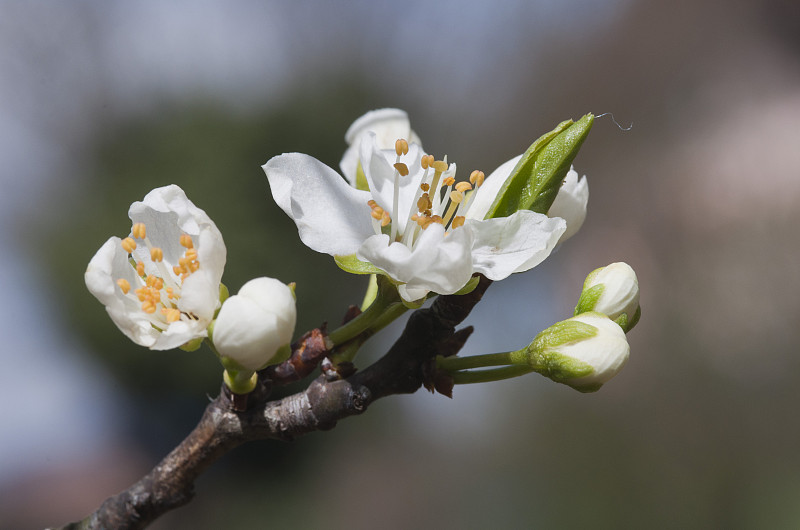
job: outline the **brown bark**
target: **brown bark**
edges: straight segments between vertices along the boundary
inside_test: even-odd
[[[439,296],[430,308],[417,310],[411,316],[402,334],[388,352],[373,365],[346,378],[332,381],[323,376],[313,380],[306,390],[279,400],[268,401],[269,376],[277,377],[277,384],[294,378],[294,372],[268,370],[260,374],[259,387],[248,397],[247,410],[236,413],[231,393],[223,386],[223,391],[207,408],[195,429],[147,475],[128,489],[104,501],[97,511],[81,521],[62,527],[68,529],[137,529],[145,527],[165,512],[188,503],[193,497],[195,479],[215,460],[238,445],[252,440],[271,439],[290,440],[313,431],[331,429],[343,418],[363,413],[374,400],[394,394],[413,393],[426,381],[427,365],[435,356],[456,354],[471,333],[471,327],[456,331],[455,327],[463,321],[492,282],[482,277],[474,292],[459,296]],[[295,347],[295,353],[287,363],[298,373],[304,373],[311,363],[319,362],[320,332],[305,334]]]

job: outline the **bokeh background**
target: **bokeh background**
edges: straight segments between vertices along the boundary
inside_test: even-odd
[[[454,400],[423,392],[381,400],[364,415],[289,444],[263,441],[234,450],[200,477],[196,501],[160,519],[153,528],[633,528],[797,528],[800,524],[800,417],[800,295],[800,208],[800,4],[791,0],[567,0],[188,2],[82,0],[72,2],[0,1],[0,276],[2,337],[0,356],[0,528],[35,528],[78,520],[142,476],[190,430],[219,386],[221,370],[210,352],[151,352],[128,343],[83,285],[84,266],[108,236],[128,234],[127,207],[155,186],[178,183],[221,227],[229,252],[225,280],[233,292],[251,277],[267,275],[298,283],[299,331],[339,319],[348,304],[360,302],[365,280],[340,273],[331,260],[299,245],[294,226],[272,202],[260,165],[282,151],[304,151],[337,168],[346,127],[365,111],[385,106],[405,108],[428,151],[488,173],[563,119],[612,112],[625,131],[609,117],[598,119],[575,164],[590,180],[589,216],[581,232],[540,267],[494,285],[468,321],[478,329],[463,351],[468,354],[519,348],[548,324],[571,315],[585,273],[616,260],[635,267],[642,290],[643,319],[629,337],[633,356],[624,371],[597,394],[583,395],[534,375],[489,385],[456,388]],[[395,325],[364,349],[362,367],[380,355],[401,329]]]

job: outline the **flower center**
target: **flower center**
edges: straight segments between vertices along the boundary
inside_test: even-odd
[[[471,173],[468,181],[455,183],[455,165],[448,166],[446,159],[436,161],[433,155],[425,155],[421,157],[420,164],[423,174],[406,218],[405,228],[401,231],[400,223],[391,222],[400,218],[399,205],[400,179],[409,176],[409,167],[400,160],[408,153],[408,141],[399,138],[395,145],[396,160],[394,166],[394,189],[391,213],[387,212],[373,200],[368,201],[374,228],[376,234],[381,234],[384,228],[389,226],[390,242],[398,241],[412,248],[421,232],[434,223],[443,225],[446,231],[456,229],[463,226],[477,188],[483,184],[485,177],[484,172],[476,170]]]
[[[128,253],[131,266],[136,270],[136,285],[132,287],[128,280],[122,278],[116,281],[124,296],[137,300],[142,310],[147,316],[153,326],[163,330],[172,323],[182,319],[195,320],[197,317],[189,313],[181,312],[176,305],[181,295],[182,282],[200,267],[197,251],[193,246],[192,238],[187,234],[181,234],[179,243],[185,250],[177,265],[172,266],[170,270],[164,262],[164,254],[162,249],[151,244],[146,232],[145,223],[134,223],[130,236],[122,240],[121,246]],[[136,240],[140,240],[149,251],[150,267],[146,265],[146,259],[137,262],[133,254],[137,247]],[[156,269],[157,273],[146,274],[146,269]]]

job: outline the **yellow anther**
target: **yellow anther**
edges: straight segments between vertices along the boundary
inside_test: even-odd
[[[466,191],[471,190],[472,188],[471,184],[467,182],[460,182],[455,185],[455,189],[460,192],[463,193]]]
[[[432,202],[430,198],[428,193],[423,193],[417,202],[418,211],[423,212],[431,208],[432,206]]]
[[[482,185],[485,179],[485,175],[483,171],[475,170],[470,175],[469,180],[476,188]]]
[[[379,208],[378,208],[371,210],[371,217],[377,220],[381,220],[383,216],[383,210]]]
[[[197,260],[198,254],[196,249],[188,249],[185,253],[186,260],[187,259],[191,261]]]
[[[175,322],[180,320],[181,311],[175,308],[162,308],[161,311],[166,317],[167,322],[170,323]]]
[[[173,299],[177,298],[177,297],[174,293],[174,289],[170,287],[166,287],[165,291],[167,294],[168,299],[172,300]]]
[[[173,266],[173,271],[176,276],[181,276],[179,275],[183,274],[184,270],[182,266]]]
[[[435,160],[435,158],[431,155],[425,155],[421,157],[421,166],[423,169],[427,169],[433,165]]]
[[[117,279],[117,284],[120,288],[122,290],[123,294],[128,294],[129,291],[131,287],[129,282],[127,280],[123,279],[119,279],[118,281]]]
[[[370,207],[374,209],[377,205],[377,203],[375,200],[371,199],[367,201],[367,203]]]
[[[395,162],[394,167],[398,172],[401,176],[406,176],[410,173],[409,172],[407,165],[404,163],[396,163]]]
[[[199,262],[195,261],[193,261],[189,263],[189,268],[190,272],[194,272],[198,270],[200,265]]]
[[[129,254],[133,252],[137,247],[137,246],[133,238],[129,237],[123,239],[121,243],[122,248]]]
[[[447,165],[444,161],[440,160],[439,160],[437,161],[436,161],[431,164],[435,171],[441,173],[447,170]]]
[[[153,247],[150,249],[151,259],[154,262],[158,262],[163,261],[163,251],[161,248],[157,247]]]
[[[424,183],[420,185],[420,187],[423,192],[428,192],[430,188],[430,185],[426,183]]]
[[[434,223],[440,224],[444,224],[444,222],[441,216],[437,215],[433,215],[435,216],[430,217],[431,222]]]
[[[449,195],[451,201],[456,204],[460,203],[463,199],[463,194],[460,192],[455,190],[450,193],[450,197]]]
[[[189,249],[193,248],[193,244],[191,236],[187,234],[182,234],[180,237],[180,244],[184,247],[188,249]]]
[[[164,288],[164,282],[162,278],[158,277],[156,277],[156,279],[154,283],[153,288],[159,291]]]
[[[145,280],[145,283],[147,287],[153,287],[156,281],[157,277],[152,275],[148,275]]]
[[[132,236],[137,239],[144,239],[146,236],[146,228],[144,223],[135,223],[132,228]]]
[[[453,220],[451,224],[451,228],[457,228],[464,225],[465,220],[465,216],[456,216]]]
[[[404,139],[398,139],[395,145],[395,149],[397,156],[399,156],[407,154],[409,149],[408,142]]]
[[[390,224],[391,222],[391,218],[389,214],[389,213],[384,211],[383,214],[381,221],[381,226],[384,227]]]
[[[442,181],[442,185],[445,186],[450,186],[454,184],[455,183],[455,179],[451,176],[446,178]]]
[[[145,272],[145,269],[144,262],[138,262],[136,266],[137,274],[140,276],[144,276]]]
[[[149,300],[143,302],[141,307],[143,311],[149,314],[155,313],[156,309],[156,304]]]

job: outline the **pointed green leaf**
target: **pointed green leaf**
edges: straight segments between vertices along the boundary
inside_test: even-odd
[[[594,117],[590,112],[576,122],[569,120],[562,122],[553,130],[536,140],[524,154],[501,189],[485,218],[507,217],[519,210],[527,209],[540,213],[546,214],[552,204],[569,169],[582,144],[592,127]]]

